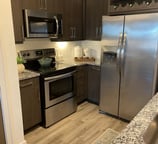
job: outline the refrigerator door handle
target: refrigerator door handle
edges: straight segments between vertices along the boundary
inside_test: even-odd
[[[122,43],[122,32],[119,37],[118,42],[117,55],[117,60],[116,65],[117,63],[117,68],[120,72],[120,68],[121,62],[120,64],[121,59],[121,55]]]
[[[122,48],[120,53],[121,53],[120,59],[121,63],[121,74],[123,78],[124,75],[124,71],[125,61],[125,57],[127,42],[127,35],[125,32],[124,35],[122,44]]]

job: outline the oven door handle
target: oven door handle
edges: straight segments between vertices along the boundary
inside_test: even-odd
[[[53,80],[53,81],[65,78],[72,76],[76,71],[73,71],[65,74],[63,74],[56,76],[55,76],[44,78],[45,81],[48,81]]]

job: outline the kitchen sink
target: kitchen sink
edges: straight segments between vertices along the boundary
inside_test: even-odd
[[[158,113],[149,125],[146,131],[143,136],[144,142],[147,144],[158,144]]]

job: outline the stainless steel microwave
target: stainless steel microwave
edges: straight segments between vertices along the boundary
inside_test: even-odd
[[[60,39],[62,36],[63,32],[62,19],[62,15],[60,14],[55,14],[49,13],[45,11],[39,10],[38,11],[25,9],[24,12],[24,24],[25,30],[24,28],[25,36],[28,38],[46,38],[48,37],[52,39]]]

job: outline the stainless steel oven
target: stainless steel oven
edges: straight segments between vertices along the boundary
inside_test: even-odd
[[[62,63],[56,63],[55,58],[55,49],[51,49],[28,50],[22,51],[20,53],[26,61],[25,66],[26,69],[29,69],[37,72],[40,73],[40,85],[41,101],[42,109],[41,107],[42,115],[42,124],[44,127],[48,127],[62,119],[67,116],[71,114],[77,110],[76,95],[75,93],[76,89],[75,83],[76,79],[75,73],[76,69],[76,67],[74,66]],[[47,57],[52,58],[52,62],[50,66],[46,67],[41,67],[38,61],[41,57]]]
[[[71,72],[64,73],[49,77],[45,77],[44,80],[44,95],[45,100],[44,117],[44,126],[47,127],[48,127],[53,124],[60,120],[76,111],[77,107],[76,101],[75,98],[75,81],[74,74],[75,76],[75,71],[71,71]]]
[[[44,78],[44,82],[45,96],[45,108],[47,108],[54,105],[59,103],[64,100],[70,98],[74,95],[74,80],[73,75],[75,71],[73,71],[68,73],[55,76],[49,77]]]

